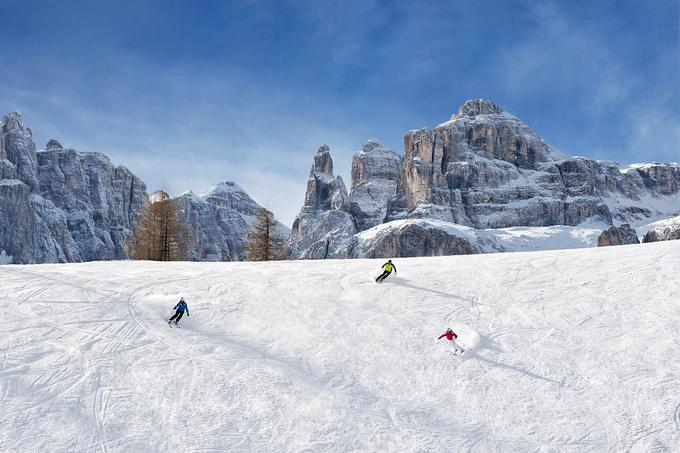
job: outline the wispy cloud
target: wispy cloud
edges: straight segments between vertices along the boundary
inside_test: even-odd
[[[663,100],[668,96],[649,99],[626,109],[628,126],[627,130],[625,156],[627,161],[632,162],[657,161],[666,162],[680,162],[680,120],[676,106],[675,111],[664,104]]]
[[[360,142],[352,144],[347,130],[333,126],[333,122],[319,113],[319,108],[311,99],[283,92],[275,92],[239,77],[228,79],[180,70],[162,71],[143,62],[135,61],[135,77],[155,80],[163,93],[117,99],[115,94],[105,97],[109,108],[101,108],[87,99],[61,94],[57,86],[52,90],[36,91],[0,85],[0,108],[6,106],[23,111],[27,125],[32,128],[39,149],[50,138],[57,138],[66,146],[82,150],[103,152],[111,157],[114,162],[125,165],[143,179],[151,190],[162,188],[175,195],[190,189],[201,193],[220,181],[234,180],[244,187],[259,202],[268,203],[279,219],[290,226],[302,203],[309,169],[316,149],[323,143],[331,143],[338,165],[338,173],[348,175],[352,149],[360,148]]]
[[[646,3],[593,1],[580,3],[479,0],[475,2],[428,1],[424,2],[364,0],[327,2],[246,0],[211,4],[186,2],[169,9],[161,2],[86,2],[71,11],[48,2],[30,7],[0,3],[0,112],[22,110],[40,147],[51,137],[77,149],[105,152],[143,178],[151,189],[164,188],[175,195],[189,189],[200,192],[223,180],[236,180],[259,202],[269,206],[288,225],[300,207],[313,154],[322,142],[331,145],[336,171],[348,182],[351,158],[368,137],[376,137],[400,152],[404,133],[413,128],[433,126],[448,118],[466,98],[488,97],[519,116],[565,152],[621,161],[647,159],[676,161],[680,71],[677,23],[666,20],[680,9],[675,0]]]
[[[534,32],[526,36],[503,52],[501,57],[503,78],[506,88],[518,94],[531,92],[560,94],[577,93],[584,110],[595,110],[601,113],[621,106],[638,83],[637,76],[624,68],[600,34],[593,32],[591,28],[568,16],[563,10],[566,6],[561,6],[554,2],[538,2],[527,12],[528,26],[535,27]]]

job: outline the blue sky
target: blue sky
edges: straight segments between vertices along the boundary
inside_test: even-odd
[[[190,189],[200,193],[219,181],[235,180],[289,226],[300,207],[313,154],[322,142],[331,145],[336,171],[348,180],[352,154],[372,137],[403,153],[403,135],[411,128],[432,127],[448,119],[467,98],[488,98],[525,121],[550,143],[565,153],[621,162],[680,161],[680,1],[658,1],[412,1],[258,1],[0,1],[0,112],[21,111],[40,148],[50,137],[77,149],[103,152],[141,176],[152,190],[162,187],[174,195]]]

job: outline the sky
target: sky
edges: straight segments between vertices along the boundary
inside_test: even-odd
[[[325,142],[330,146],[337,172],[349,187],[351,157],[371,137],[403,154],[403,136],[408,130],[444,123],[466,99],[486,98],[523,120],[553,146],[567,154],[628,163],[648,161],[680,161],[680,1],[485,1],[274,0],[210,1],[28,1],[0,0],[0,114],[21,111],[40,149],[51,137],[77,150],[105,152],[116,164],[123,164],[145,181],[150,191],[162,188],[175,196],[189,189],[201,194],[220,181],[234,180],[289,227],[303,203],[305,186],[316,149]]]

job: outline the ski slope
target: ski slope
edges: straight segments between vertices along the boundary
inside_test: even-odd
[[[396,260],[398,273],[379,286],[372,281],[382,264],[380,260],[308,261],[257,263],[177,263],[111,262],[0,267],[0,298],[4,305],[0,343],[0,452],[105,452],[394,451],[405,452],[466,451],[551,452],[678,451],[680,431],[680,240],[608,248],[409,259]],[[164,321],[181,295],[187,299],[191,316],[180,321],[181,329],[171,328]],[[454,356],[444,340],[434,340],[450,325],[468,349],[463,356]]]

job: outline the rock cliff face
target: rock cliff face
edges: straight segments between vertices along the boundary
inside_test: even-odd
[[[354,217],[350,214],[351,205],[342,177],[333,175],[333,162],[328,145],[323,145],[317,151],[308,181],[304,204],[293,225],[289,242],[291,251],[290,258],[298,259],[346,258],[351,254],[354,243],[354,235],[357,231]]]
[[[0,142],[0,176],[4,179],[14,179],[19,180],[27,184],[32,191],[36,191],[38,187],[37,174],[37,166],[36,147],[33,141],[31,130],[23,125],[22,119],[20,114],[15,112],[7,115],[0,120],[0,131],[2,135]]]
[[[676,216],[653,224],[653,227],[647,231],[643,238],[643,242],[651,242],[671,240],[675,240],[680,239],[680,216]]]
[[[639,244],[640,242],[634,229],[631,228],[629,224],[624,224],[618,227],[613,226],[602,232],[598,239],[597,244],[598,247],[634,244]]]
[[[336,245],[336,257],[358,256],[361,252],[351,238],[353,223],[356,231],[363,231],[386,222],[413,219],[439,220],[478,229],[505,228],[523,226],[539,227],[560,225],[640,223],[652,216],[677,214],[680,209],[680,165],[653,163],[620,168],[616,164],[579,157],[567,158],[542,140],[540,136],[520,120],[489,101],[471,100],[464,103],[451,119],[432,130],[424,129],[410,131],[404,138],[404,159],[371,141],[354,157],[352,167],[352,190],[348,209],[343,202],[330,209],[319,203],[312,205],[309,198],[318,197],[320,180],[334,179],[317,164],[308,185],[306,200],[301,215],[306,226],[306,233],[294,235],[291,240],[293,256],[304,258],[329,257],[320,251],[319,241],[304,239],[311,235],[319,239],[331,231],[342,231],[343,246]],[[450,253],[450,248],[435,246],[425,240],[419,246],[409,239],[409,245],[404,245],[400,237],[414,237],[409,232],[417,229],[390,229],[397,237],[382,241],[398,245],[382,247],[387,256],[399,256],[397,247],[406,247],[410,254]],[[418,233],[437,237],[436,227]],[[375,248],[367,252],[371,257],[380,252]],[[341,212],[340,219],[327,220]],[[315,244],[315,252],[310,252],[310,244]]]
[[[0,221],[0,249],[13,256],[14,263],[73,262],[126,258],[125,239],[130,235],[138,214],[147,202],[146,186],[125,167],[113,165],[106,156],[98,153],[77,152],[72,149],[65,149],[57,140],[50,140],[44,150],[37,152],[30,129],[24,126],[20,114],[15,113],[5,116],[0,122]]]
[[[476,100],[466,102],[450,120],[431,131],[426,129],[410,132],[405,139],[406,156],[398,184],[398,197],[391,203],[388,219],[411,218],[436,218],[479,228],[500,228],[520,226],[577,225],[587,220],[605,222],[634,220],[637,215],[646,216],[647,212],[638,210],[638,201],[648,195],[655,196],[677,194],[680,178],[678,165],[653,164],[622,172],[613,164],[579,157],[567,159],[543,141],[537,134],[518,119],[489,101]],[[610,203],[610,198],[616,198],[622,203]]]
[[[97,153],[81,152],[63,147],[57,140],[50,140],[42,151],[36,150],[31,131],[24,126],[20,115],[15,113],[4,117],[0,123],[2,135],[0,142],[0,254],[11,256],[14,263],[75,262],[127,258],[124,241],[131,234],[137,217],[148,202],[145,184],[124,167],[112,165],[106,156]],[[208,194],[198,196],[189,192],[176,199],[181,209],[181,219],[186,223],[191,246],[190,259],[205,261],[229,261],[245,259],[245,247],[255,214],[261,207],[232,181],[216,185]],[[336,204],[347,204],[347,195],[337,192],[341,198],[325,200],[324,187],[319,185],[320,192],[314,195],[321,202],[318,209],[329,209]],[[318,167],[332,173],[331,154],[319,155]],[[279,224],[283,237],[289,236],[289,228]]]
[[[453,255],[482,253],[483,249],[477,245],[479,239],[472,234],[466,234],[465,230],[456,232],[444,227],[438,227],[430,221],[415,221],[398,221],[390,222],[387,227],[374,232],[370,229],[368,234],[359,235],[359,243],[355,246],[353,257],[371,258],[390,257],[407,257]]]
[[[370,140],[364,145],[362,150],[355,154],[352,161],[352,178],[350,199],[350,211],[356,220],[358,230],[362,231],[384,222],[387,214],[387,206],[390,199],[396,195],[398,177],[401,170],[402,162],[401,156],[376,141]]]
[[[261,207],[240,187],[236,183],[229,181],[214,186],[206,195],[198,196],[192,192],[188,192],[176,198],[181,210],[181,218],[189,230],[191,248],[190,253],[190,258],[198,261],[237,261],[245,259],[245,248],[251,228],[256,221],[255,214]],[[285,238],[289,232],[287,227],[279,224],[280,231]]]
[[[334,175],[333,161],[327,144],[318,149],[307,185],[304,204],[295,221],[289,239],[290,257],[305,259],[392,256],[408,256],[505,251],[501,237],[517,237],[517,231],[484,235],[485,230],[518,227],[582,227],[585,223],[599,229],[624,223],[642,225],[651,219],[680,215],[680,164],[648,163],[621,168],[615,164],[578,157],[568,158],[556,151],[520,120],[489,101],[473,100],[465,102],[449,120],[433,129],[411,130],[404,138],[404,157],[370,139],[353,158],[351,189],[349,195],[341,177]],[[145,185],[126,168],[112,165],[106,156],[67,149],[55,140],[50,140],[43,150],[37,151],[30,129],[24,126],[20,115],[15,113],[0,119],[0,251],[17,263],[70,262],[126,258],[125,239],[130,235],[138,214],[148,201]],[[189,192],[177,198],[193,241],[192,258],[198,260],[241,260],[255,211],[261,207],[234,183],[221,183],[203,197]],[[672,237],[675,231],[650,230],[649,239]]]

